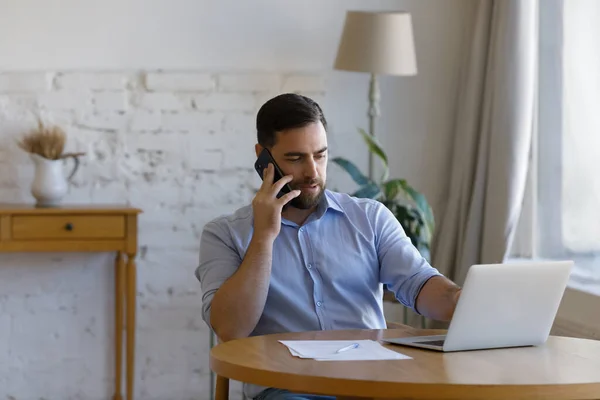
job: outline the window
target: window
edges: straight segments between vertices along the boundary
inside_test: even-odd
[[[562,0],[545,0],[540,3],[539,30],[539,82],[538,131],[534,145],[535,149],[530,178],[529,196],[526,200],[519,235],[520,239],[528,236],[522,232],[533,232],[533,240],[529,241],[532,256],[547,259],[573,259],[576,265],[571,286],[600,295],[600,44],[597,39],[600,35],[600,2],[593,0],[566,1]]]
[[[520,223],[513,248],[513,255],[547,259],[574,259],[576,266],[570,286],[585,291],[600,295],[600,41],[600,1],[594,0],[565,1],[561,0],[544,0],[539,6],[539,73],[538,132],[533,144],[535,148],[528,188]]]

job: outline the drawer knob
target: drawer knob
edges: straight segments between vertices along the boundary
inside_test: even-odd
[[[65,226],[65,229],[68,231],[72,231],[73,229],[73,225],[71,223],[67,223]]]

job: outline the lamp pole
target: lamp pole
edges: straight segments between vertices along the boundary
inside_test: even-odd
[[[374,139],[375,135],[375,119],[380,116],[380,111],[379,107],[380,95],[377,77],[375,73],[370,73],[369,98],[369,109],[368,113],[369,119],[369,133]],[[373,154],[369,149],[369,158],[368,175],[369,179],[373,179],[373,172],[374,167],[373,158]]]

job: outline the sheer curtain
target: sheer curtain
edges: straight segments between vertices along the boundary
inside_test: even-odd
[[[540,12],[540,58],[540,104],[538,141],[539,145],[537,187],[539,194],[533,211],[539,221],[536,227],[535,253],[537,257],[553,259],[573,259],[575,263],[570,286],[585,291],[600,295],[600,193],[600,176],[597,172],[600,167],[600,46],[600,0],[547,0]]]
[[[598,204],[600,197],[600,179],[597,173],[600,169],[600,1],[595,0],[564,1],[563,11],[564,15],[563,70],[563,99],[562,103],[564,112],[563,129],[563,181],[562,188],[563,210],[562,217],[564,246],[574,252],[600,252],[600,208]]]

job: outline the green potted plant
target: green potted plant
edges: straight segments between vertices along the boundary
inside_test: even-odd
[[[354,163],[342,157],[332,158],[333,162],[345,170],[359,187],[352,195],[358,197],[376,199],[386,206],[395,216],[402,226],[406,234],[425,259],[430,263],[430,254],[431,242],[434,231],[435,223],[433,213],[424,195],[420,193],[407,183],[406,179],[389,179],[388,156],[374,137],[367,133],[362,129],[358,130],[368,146],[369,150],[381,160],[384,169],[381,177],[377,182],[364,175]]]

